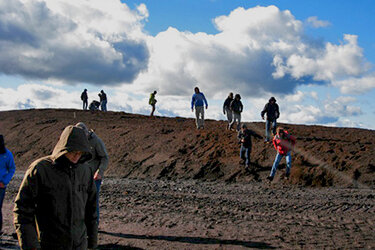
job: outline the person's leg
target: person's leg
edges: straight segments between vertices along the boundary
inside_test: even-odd
[[[227,119],[228,121],[228,126],[231,124],[232,120],[232,111],[228,108],[226,108]]]
[[[199,107],[196,106],[195,108],[196,122],[196,126],[198,130],[199,128],[199,124],[200,126],[199,121],[199,113],[200,115]]]
[[[155,105],[153,104],[154,105],[150,105],[152,106],[152,110],[150,116],[153,116],[155,109]]]
[[[2,212],[2,207],[5,194],[5,190],[7,189],[3,188],[0,188],[0,232],[2,232],[3,219]]]
[[[247,167],[250,167],[250,160],[251,152],[251,148],[246,148],[245,154],[246,158],[246,162],[245,163]]]
[[[269,141],[270,139],[269,131],[270,129],[270,122],[267,118],[265,125],[265,131],[266,129],[265,133],[266,137],[266,141]]]
[[[99,226],[99,197],[100,189],[102,181],[101,179],[99,180],[95,180],[95,183],[97,191],[97,198],[96,196],[97,202],[97,222]]]
[[[287,166],[285,175],[287,176],[285,177],[289,177],[291,169],[292,160],[291,159],[291,152],[288,152],[286,156],[286,160]]]
[[[237,114],[237,131],[239,131],[241,127],[241,114],[239,114],[241,113]]]
[[[245,153],[245,146],[244,148],[242,144],[240,150],[240,156],[241,160],[245,160],[244,161],[246,160]]]
[[[202,105],[201,114],[201,126],[203,129],[204,125],[204,108]]]
[[[271,177],[274,177],[278,166],[283,156],[281,154],[277,153],[277,154],[274,161],[270,174]]]
[[[105,100],[104,103],[104,111],[107,111],[107,100]]]
[[[238,124],[238,117],[237,113],[233,112],[233,116],[232,121],[230,125],[230,130],[233,126],[233,124],[237,122]]]
[[[273,135],[276,135],[276,131],[277,125],[276,119],[274,119],[272,124],[273,130]]]

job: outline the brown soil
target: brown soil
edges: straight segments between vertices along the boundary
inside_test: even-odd
[[[289,181],[282,178],[285,166],[284,160],[273,183],[269,184],[265,179],[269,172],[275,156],[275,150],[271,144],[265,144],[262,139],[253,139],[252,163],[256,170],[251,172],[245,171],[239,163],[239,149],[235,132],[225,130],[226,124],[222,121],[206,121],[205,130],[196,131],[193,119],[157,117],[153,118],[120,112],[94,113],[75,110],[26,110],[18,111],[0,112],[0,133],[4,134],[7,146],[14,154],[18,172],[8,187],[3,209],[4,217],[4,234],[0,243],[0,249],[17,249],[16,243],[12,238],[11,212],[12,202],[19,186],[24,171],[33,160],[50,153],[64,127],[82,121],[95,130],[105,143],[111,159],[101,193],[101,219],[99,239],[101,249],[214,249],[271,248],[306,248],[310,249],[331,248],[375,248],[374,158],[375,132],[370,130],[282,124],[289,132],[297,137],[297,144],[293,159],[292,175]],[[264,123],[247,123],[259,136],[264,134]]]

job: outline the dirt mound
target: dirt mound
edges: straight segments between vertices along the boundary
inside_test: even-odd
[[[53,148],[65,126],[81,121],[94,130],[105,142],[111,161],[106,175],[121,177],[145,179],[195,179],[212,181],[243,182],[264,180],[268,174],[276,154],[272,144],[265,144],[262,139],[254,139],[251,160],[256,169],[254,172],[247,172],[239,163],[239,147],[235,132],[225,130],[226,125],[224,121],[206,120],[206,130],[196,130],[193,119],[181,118],[151,117],[120,112],[93,112],[77,110],[56,109],[43,109],[0,112],[0,133],[4,134],[7,146],[13,152],[18,170],[24,170],[36,159],[51,153]],[[361,185],[374,186],[375,160],[373,156],[375,147],[375,131],[360,129],[280,124],[297,138],[296,151],[293,156],[291,183],[312,186],[351,185]],[[247,123],[249,127],[263,137],[265,123]],[[283,160],[275,181],[281,181],[285,160]]]

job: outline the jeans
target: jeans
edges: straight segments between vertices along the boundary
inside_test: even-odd
[[[233,114],[232,110],[228,109],[230,108],[225,108],[226,116],[227,114],[228,125],[230,126],[231,123],[233,118]]]
[[[97,198],[96,196],[97,202],[97,222],[99,226],[99,194],[102,181],[102,179],[98,179],[100,180],[95,180],[95,183],[97,191]]]
[[[272,122],[272,131],[275,136],[276,132],[276,128],[277,124],[276,119],[275,119],[271,121],[267,119],[266,122],[266,140],[269,141],[270,139],[270,127]]]
[[[237,126],[236,130],[238,131],[240,130],[241,118],[241,113],[239,113],[233,112],[233,118],[231,123],[230,124],[230,128],[232,128],[232,126],[237,120]]]
[[[196,125],[199,130],[200,127],[204,127],[204,107],[202,106],[195,106],[196,121]]]
[[[245,165],[249,167],[250,165],[250,160],[251,148],[247,148],[242,145],[241,144],[240,154],[240,158],[243,160],[245,160]]]
[[[3,219],[2,212],[2,207],[5,194],[5,190],[7,189],[3,188],[0,188],[0,233],[2,230]]]
[[[103,111],[107,111],[107,106],[106,108],[107,102],[107,100],[103,100],[102,102],[101,100],[101,110]]]
[[[88,100],[83,100],[83,110],[87,110],[88,104]]]
[[[290,173],[291,167],[291,152],[289,151],[286,155],[282,155],[278,153],[277,154],[275,158],[275,160],[272,167],[270,174],[271,177],[274,177],[278,166],[280,162],[283,157],[284,156],[285,156],[287,165],[286,171],[286,175],[288,175]]]

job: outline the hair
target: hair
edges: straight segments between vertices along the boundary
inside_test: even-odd
[[[196,87],[195,86],[194,91],[198,91],[199,92],[200,91],[198,87]]]
[[[152,93],[156,94],[158,92],[156,90]]]
[[[230,92],[228,95],[228,97],[232,96],[233,98],[233,92]]]
[[[242,123],[241,128],[245,128],[243,129],[247,128],[246,124],[243,124]]]
[[[241,99],[241,98],[240,94],[236,94],[235,96],[235,100],[236,98]]]
[[[276,102],[276,101],[275,97],[271,97],[269,100],[269,102],[273,101]]]
[[[4,140],[4,139],[3,135],[0,135],[0,154],[2,154],[6,153],[5,145]]]

